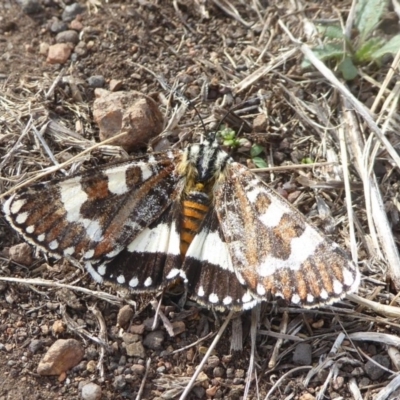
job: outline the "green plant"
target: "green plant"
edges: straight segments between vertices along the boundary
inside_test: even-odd
[[[238,139],[236,136],[236,132],[230,128],[227,127],[222,125],[222,129],[217,132],[222,137],[224,146],[228,146],[232,148],[237,148],[243,146],[247,146],[251,143],[246,139]],[[269,166],[264,159],[260,155],[264,152],[265,148],[257,144],[253,144],[250,149],[250,156],[252,161],[257,168],[264,168]]]
[[[358,35],[351,39],[345,36],[341,27],[337,25],[323,25],[317,26],[320,33],[325,40],[323,44],[312,49],[317,57],[324,61],[333,61],[345,80],[353,80],[358,74],[357,66],[370,62],[380,63],[384,54],[396,54],[400,48],[400,35],[396,35],[389,40],[383,37],[373,36],[372,34],[380,22],[383,14],[387,9],[388,0],[359,0],[357,5],[356,12],[355,26],[357,30]],[[309,67],[310,63],[308,59],[304,59],[302,63],[303,68]]]

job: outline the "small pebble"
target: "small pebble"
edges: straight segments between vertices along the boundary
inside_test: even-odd
[[[90,77],[89,77],[87,81],[90,87],[96,88],[100,88],[104,87],[105,82],[105,78],[101,75],[94,75]]]
[[[72,29],[79,32],[80,31],[83,29],[83,25],[79,20],[75,19],[72,21],[71,21],[70,25],[70,29]]]
[[[42,7],[39,1],[37,0],[17,0],[17,2],[21,7],[23,12],[28,15],[34,14],[39,12],[42,11]]]
[[[120,376],[116,376],[113,382],[113,386],[117,389],[119,390],[123,389],[126,385],[126,380],[124,376],[122,375],[118,375]]]
[[[146,354],[145,350],[142,343],[140,342],[136,342],[134,343],[133,343],[126,345],[126,351],[128,356],[133,357],[145,358]]]
[[[145,370],[145,366],[138,364],[133,364],[130,369],[131,369],[131,372],[136,375],[140,375],[144,374]]]
[[[73,20],[76,16],[85,12],[86,11],[86,7],[78,3],[73,3],[73,4],[66,6],[62,14],[62,20],[66,22],[69,22]]]
[[[309,343],[299,343],[296,347],[294,352],[293,355],[293,362],[294,364],[303,365],[311,365],[312,361],[312,349]]]
[[[77,32],[73,30],[66,30],[57,34],[56,38],[56,42],[59,43],[71,43],[75,45],[79,42],[79,36]]]
[[[151,332],[147,334],[143,341],[144,346],[154,350],[157,350],[162,348],[162,344],[164,340],[164,332],[159,330],[157,331]]]
[[[386,371],[378,366],[380,365],[375,364],[377,363],[386,368],[389,368],[390,364],[390,360],[389,357],[381,355],[377,355],[372,357],[372,358],[376,363],[371,362],[373,361],[368,360],[364,367],[366,373],[369,377],[370,379],[374,381],[380,379]]]
[[[96,384],[91,382],[83,386],[81,391],[81,395],[83,400],[99,400],[101,397],[102,393],[101,388],[100,386]]]
[[[53,21],[50,27],[50,31],[57,34],[61,32],[65,31],[68,29],[68,25],[63,21],[57,19]]]
[[[30,343],[28,347],[31,353],[34,354],[40,350],[43,346],[43,341],[38,339],[33,339]]]

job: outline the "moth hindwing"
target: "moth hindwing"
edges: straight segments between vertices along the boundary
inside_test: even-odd
[[[164,288],[178,278],[182,279],[195,299],[205,305],[220,308],[249,309],[272,294],[298,305],[310,307],[331,303],[358,289],[360,277],[358,269],[341,249],[308,223],[301,214],[243,165],[235,162],[220,148],[215,140],[209,139],[200,144],[192,144],[183,151],[170,151],[110,164],[62,179],[33,185],[14,194],[4,205],[4,212],[8,221],[26,240],[53,256],[69,258],[83,263],[96,281],[108,280],[126,286],[136,291],[154,291]]]

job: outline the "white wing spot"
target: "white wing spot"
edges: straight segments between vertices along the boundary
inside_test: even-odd
[[[181,270],[180,270],[176,268],[172,268],[170,272],[167,274],[166,279],[173,279],[177,276],[179,275]]]
[[[313,303],[315,298],[314,297],[313,295],[309,294],[307,294],[307,302],[309,303]]]
[[[59,244],[60,243],[56,240],[54,240],[49,243],[49,248],[52,250],[54,250],[58,248]]]
[[[63,251],[64,256],[68,257],[69,256],[73,254],[74,254],[75,250],[75,247],[71,246],[67,248]]]
[[[323,300],[328,299],[329,296],[327,291],[324,289],[322,289],[320,293],[320,296]]]
[[[60,197],[65,209],[66,213],[66,219],[70,222],[81,222],[82,218],[80,212],[81,206],[88,200],[88,196],[82,189],[80,181],[82,177],[76,176],[78,177],[71,178],[63,182],[59,182]]]
[[[342,283],[337,280],[334,280],[333,285],[333,290],[335,294],[341,294],[343,291],[343,287]]]
[[[37,238],[37,239],[39,242],[43,242],[45,239],[45,234],[40,234]]]
[[[217,294],[213,293],[209,295],[209,301],[212,303],[217,303],[219,302],[219,298],[218,298]]]
[[[26,228],[26,232],[29,234],[32,234],[33,233],[35,228],[34,225],[31,225]]]
[[[83,258],[88,259],[92,258],[94,254],[94,250],[92,249],[88,250],[83,256]]]
[[[294,294],[292,297],[291,302],[294,304],[299,304],[301,299],[300,300],[300,296],[298,294]]]
[[[22,224],[27,220],[28,216],[28,212],[24,212],[19,214],[16,216],[16,221],[18,224]]]
[[[203,286],[200,286],[197,293],[198,296],[202,297],[206,294],[205,293]]]
[[[242,297],[242,301],[243,303],[247,303],[253,299],[253,298],[249,292],[246,292]]]
[[[138,286],[139,282],[139,281],[137,277],[132,277],[134,278],[130,278],[132,279],[130,280],[128,285],[133,288]]]
[[[98,265],[97,272],[102,276],[104,276],[106,272],[106,265],[102,264],[99,267]]]
[[[257,294],[261,296],[262,296],[266,294],[266,291],[264,286],[260,284],[258,284],[257,287]]]
[[[10,210],[11,213],[14,214],[18,213],[22,207],[26,202],[26,200],[24,199],[20,199],[12,202]]]
[[[278,226],[284,214],[286,214],[290,212],[289,208],[285,206],[281,203],[278,203],[272,202],[268,207],[266,212],[257,218],[259,218],[259,219],[266,227],[273,228]]]
[[[145,280],[144,285],[145,286],[147,287],[151,286],[153,282],[151,277],[149,277]]]
[[[347,286],[351,286],[354,282],[354,277],[351,271],[350,272],[347,268],[343,268],[344,285],[345,284]]]
[[[119,275],[116,280],[118,280],[116,281],[120,284],[124,284],[125,282],[125,277],[123,275]]]
[[[112,193],[117,195],[121,195],[129,191],[126,181],[126,175],[127,167],[125,164],[124,166],[120,166],[108,169],[104,171],[108,178],[108,190]]]
[[[224,305],[228,305],[232,303],[233,300],[232,297],[228,296],[223,299],[223,303]]]
[[[153,177],[153,172],[151,168],[148,164],[143,162],[139,162],[138,164],[140,168],[142,173],[142,177],[143,181],[144,181],[148,180],[152,175]]]

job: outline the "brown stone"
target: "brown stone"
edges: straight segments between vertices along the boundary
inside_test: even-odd
[[[58,43],[49,47],[48,55],[46,61],[47,63],[52,64],[64,64],[69,58],[71,54],[73,47],[70,43]]]
[[[117,318],[117,323],[121,328],[126,329],[127,329],[132,318],[134,314],[133,310],[129,305],[125,305],[119,310]]]
[[[37,369],[37,373],[42,376],[51,375],[59,375],[77,365],[82,359],[84,355],[84,349],[78,341],[74,339],[59,339],[49,349],[39,364]]]
[[[11,260],[19,264],[25,265],[28,266],[32,264],[33,262],[32,254],[32,250],[31,246],[26,243],[23,243],[13,246],[9,249],[9,256]]]
[[[102,89],[95,89],[96,99],[94,103],[93,113],[94,119],[100,129],[100,140],[111,138],[123,132],[127,132],[126,135],[115,140],[110,144],[121,146],[128,152],[138,148],[146,147],[151,139],[161,133],[163,126],[163,117],[156,104],[153,99],[138,92],[133,91],[129,92],[121,92],[112,93]]]

